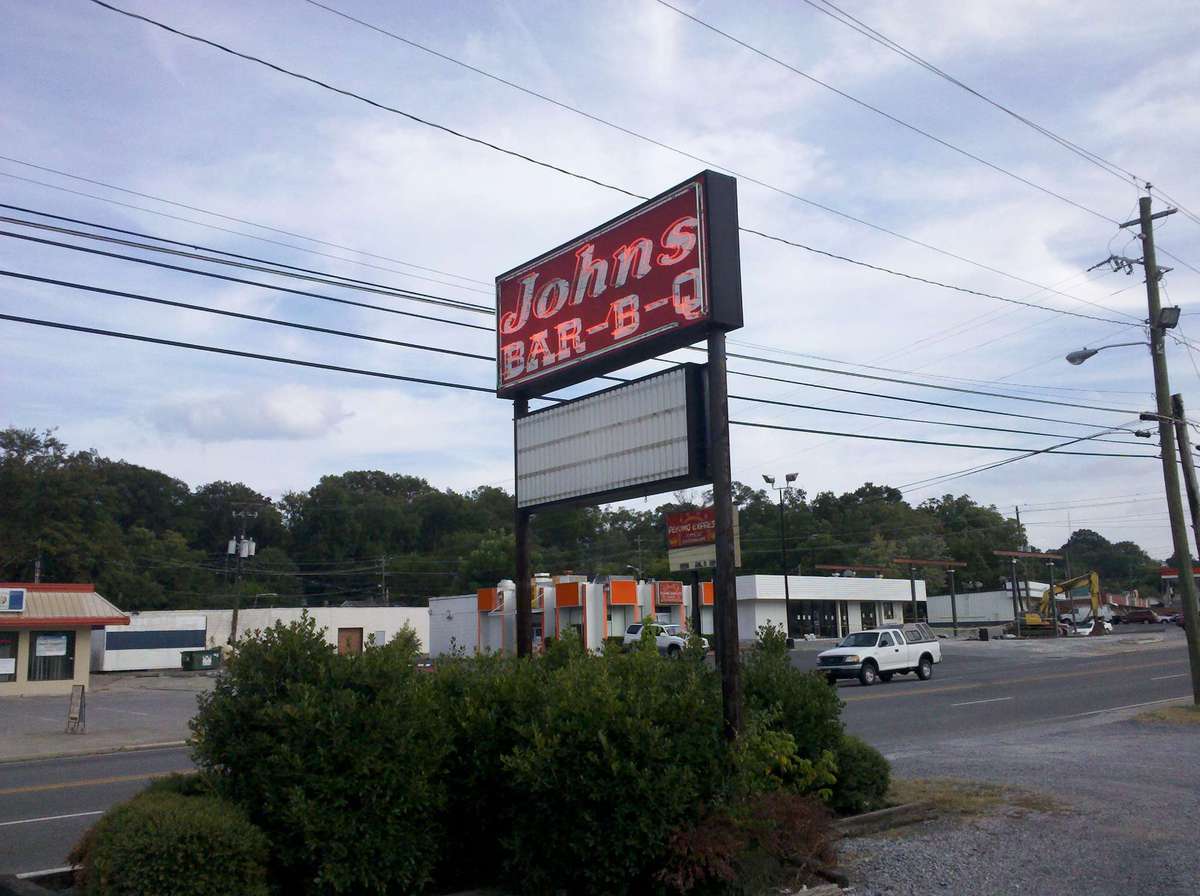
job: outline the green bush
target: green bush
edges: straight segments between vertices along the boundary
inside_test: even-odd
[[[742,674],[747,716],[755,715],[773,719],[772,726],[793,735],[797,756],[815,763],[820,761],[825,753],[836,751],[842,735],[842,727],[839,716],[842,704],[835,690],[817,673],[798,669],[792,665],[781,630],[776,626],[765,626],[759,630],[758,649],[744,654]]]
[[[218,793],[238,804],[271,838],[273,882],[287,893],[364,893],[419,892],[428,882],[442,839],[439,822],[445,792],[439,774],[444,746],[429,677],[416,671],[410,642],[402,637],[354,656],[337,656],[307,614],[298,624],[278,625],[239,642],[235,654],[213,692],[200,698],[200,711],[192,723],[197,764],[210,776]]]
[[[882,808],[890,785],[890,765],[880,752],[860,739],[851,735],[843,735],[837,749],[837,770],[831,807],[840,814],[855,814]]]
[[[74,850],[68,861],[81,865],[76,881],[85,896],[212,896],[216,894],[238,894],[242,896],[267,896],[267,839],[235,806],[211,796],[185,796],[171,790],[180,780],[173,780],[170,785],[155,787],[106,813]]]
[[[496,828],[504,847],[503,865],[509,882],[522,893],[574,892],[616,894],[636,891],[650,879],[673,831],[723,794],[729,767],[727,748],[722,738],[720,691],[715,672],[702,663],[670,660],[649,649],[596,657],[581,655],[545,675],[542,698],[521,727],[522,738],[503,756],[497,773],[518,797],[509,828]]]

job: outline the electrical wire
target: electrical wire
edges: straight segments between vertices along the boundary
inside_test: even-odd
[[[293,71],[258,57],[234,49],[209,39],[180,30],[148,17],[119,8],[102,0],[90,0],[93,4],[132,19],[138,20],[180,37],[194,41],[250,62],[265,66],[277,72],[306,82],[443,132],[545,169],[637,199],[644,200],[648,197],[624,188],[464,133],[444,125],[439,124],[346,89],[335,86],[308,75]],[[1114,320],[1016,300],[952,285],[856,260],[843,255],[818,249],[799,242],[746,227],[740,227],[740,231],[816,254],[918,282],[1022,305],[1074,316],[1119,323]],[[1096,304],[1070,295],[1072,299],[1091,305]],[[1043,288],[1040,284],[1027,281],[1031,285]]]
[[[846,220],[862,225],[942,255],[971,265],[1006,278],[1031,285],[1037,285],[1022,277],[928,243],[817,201],[645,134],[505,78],[412,39],[316,0],[304,0],[309,4],[379,34],[535,98],[646,143],[677,154],[703,165],[723,171],[740,179]],[[1070,298],[1083,301],[1065,293],[1057,293]]]
[[[934,135],[930,132],[897,117],[804,71],[761,49],[664,0],[654,0],[660,5],[761,57],[827,90],[904,128],[1004,175],[1089,214],[1114,224],[1120,223],[1109,216],[1073,200],[1053,190]]]
[[[912,439],[889,436],[878,436],[855,433],[838,432],[747,421],[730,420],[730,424],[757,428],[868,440],[933,446],[1016,452],[1032,455],[1045,453],[1064,454],[1099,457],[1126,457],[1155,459],[1156,455],[1146,454],[1058,451],[1055,447],[1035,450],[1009,446],[994,446],[964,443]],[[1090,438],[1085,437],[1062,443],[1070,444]]]

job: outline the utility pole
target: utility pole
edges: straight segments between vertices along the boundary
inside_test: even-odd
[[[702,588],[699,569],[694,567],[691,572],[692,618],[692,622],[694,633],[698,636],[702,636]]]
[[[947,570],[949,581],[951,603],[953,627],[955,638],[959,633],[958,620],[956,602],[956,570],[952,567]]]
[[[231,514],[233,518],[241,520],[240,533],[228,542],[227,556],[234,555],[236,564],[236,575],[234,591],[234,604],[232,612],[230,636],[228,642],[232,647],[236,642],[237,638],[241,596],[240,590],[242,579],[243,561],[256,553],[256,547],[253,539],[246,539],[246,520],[257,518],[258,510],[234,510]]]
[[[786,531],[784,497],[785,492],[790,492],[792,483],[797,477],[798,473],[790,473],[785,475],[785,485],[776,487],[774,477],[763,474],[763,479],[769,486],[778,492],[781,569],[783,576],[785,608],[785,634],[789,648],[793,646],[793,640],[795,636],[794,616],[790,599],[789,574],[789,567],[786,543]]]
[[[530,569],[530,512],[520,507],[518,499],[520,484],[516,470],[517,421],[528,414],[528,399],[524,397],[514,399],[514,508],[515,512],[516,568],[515,596],[516,600],[516,645],[518,658],[532,656],[532,593]]]
[[[1170,386],[1165,351],[1165,330],[1159,294],[1159,276],[1153,234],[1153,218],[1170,214],[1172,209],[1153,216],[1151,196],[1144,196],[1139,199],[1139,218],[1120,226],[1140,225],[1150,328],[1150,339],[1165,490],[1182,595],[1194,704],[1200,705],[1200,616],[1197,609],[1197,592],[1182,506]]]
[[[1049,591],[1051,604],[1052,621],[1055,639],[1060,636],[1059,628],[1057,604],[1057,597],[1055,593],[1055,579],[1054,575],[1055,567],[1054,561],[1048,559],[1047,563]],[[1102,621],[1099,619],[1093,619],[1093,629],[1097,626],[1102,626]],[[1072,603],[1072,617],[1074,620],[1074,607]]]
[[[42,559],[39,548],[39,552],[36,557],[34,567],[34,575],[33,580],[35,584],[42,582],[41,581],[42,565]]]
[[[1174,423],[1184,475],[1184,481],[1192,523],[1193,533],[1198,551],[1200,551],[1200,497],[1197,493],[1197,487],[1195,467],[1183,400],[1181,394],[1174,394],[1172,398],[1172,404]]]
[[[381,599],[384,605],[388,605],[390,602],[388,597],[387,580],[387,569],[388,557],[385,553],[380,559],[380,591]]]
[[[1030,600],[1031,592],[1028,574],[1028,568],[1022,565],[1025,593],[1024,595],[1026,603]],[[1021,525],[1019,509],[1019,505],[1014,505],[1016,521],[1020,531],[1024,532]],[[1027,552],[1031,550],[1030,544],[1026,533],[1024,540],[1023,549]]]
[[[1022,633],[1021,618],[1021,603],[1019,597],[1019,586],[1017,576],[1017,558],[1012,556],[1011,561],[1011,577],[1010,575],[1014,615],[1014,632],[1019,638]]]

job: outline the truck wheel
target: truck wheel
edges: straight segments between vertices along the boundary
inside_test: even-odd
[[[681,648],[677,645],[671,645],[667,651],[667,656],[670,658],[677,658],[682,654]]]
[[[860,670],[859,677],[860,683],[864,686],[870,686],[876,683],[878,679],[878,670],[874,662],[868,660],[864,662]]]
[[[891,681],[893,676],[893,672],[880,672],[879,677],[885,684]]]
[[[927,653],[921,657],[917,670],[919,680],[928,680],[932,677],[933,667],[932,659]]]

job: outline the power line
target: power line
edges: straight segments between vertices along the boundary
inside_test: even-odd
[[[142,15],[121,9],[101,0],[91,0],[94,4],[127,17],[141,21],[183,38],[197,42],[242,59],[262,65],[280,73],[360,101],[378,109],[396,114],[407,119],[529,163],[636,199],[645,200],[646,196],[563,167],[461,132],[447,126],[441,125],[346,89],[337,87],[313,77],[287,69],[256,56],[238,51],[209,39],[185,32]],[[1118,323],[1118,321],[1020,301],[951,285],[859,261],[839,254],[816,249],[800,242],[769,234],[751,228],[741,227],[740,231],[810,252],[907,279],[957,291],[1069,315]],[[1096,304],[1073,296],[1067,297],[1092,305]],[[1031,281],[1024,281],[1034,286],[1045,288]]]
[[[0,276],[13,278],[128,299],[165,306],[240,319],[254,322],[406,348],[472,359],[495,362],[494,356],[472,353],[341,330],[199,305],[157,297],[111,289],[81,283],[36,276],[0,269]]]
[[[252,280],[126,255],[0,230],[0,237],[7,237],[140,264],[271,290],[352,306],[486,332],[490,334],[494,332],[492,327],[473,324],[467,322],[435,317],[378,305]]]
[[[677,154],[703,165],[718,169],[745,181],[844,219],[870,228],[937,253],[1019,282],[1036,285],[1022,277],[928,243],[817,201],[645,134],[503,77],[378,25],[371,23],[317,0],[305,0],[311,5],[384,36],[564,110],[654,146]],[[1065,293],[1057,293],[1066,297],[1092,304]]]
[[[709,23],[673,5],[665,0],[655,1],[683,17],[765,59],[770,61],[819,86],[910,131],[918,134],[942,146],[1041,192],[1096,217],[1114,224],[1119,224],[1116,220],[1022,176],[928,132],[824,81]]]
[[[811,0],[803,0],[812,8],[892,51],[960,88],[1047,137],[1064,148],[1124,182],[1140,183],[1148,186],[1148,182],[1122,167],[1084,148],[1038,124],[966,84],[845,11],[828,0],[821,0],[827,10]]]
[[[983,425],[902,417],[898,416],[863,412],[844,409],[810,405],[758,397],[729,394],[729,399],[821,412],[879,419],[893,422],[921,424],[1014,434],[1056,438],[1069,438],[1069,436],[1061,434],[1021,430]],[[1096,439],[1098,441],[1127,445],[1138,443],[1120,440]]]
[[[99,195],[1,171],[0,176],[37,186],[192,225],[358,266],[391,272],[406,277],[475,292],[490,294],[494,290],[485,290],[416,275],[406,271],[320,251],[315,249],[201,221],[194,218],[177,215]],[[291,233],[270,226],[239,218],[234,218],[215,212],[161,197],[127,189],[113,184],[6,156],[0,156],[2,160],[101,186],[113,190],[196,211],[219,218],[243,222],[251,226],[282,233]],[[346,250],[370,257],[389,258],[346,246]],[[323,245],[340,246],[298,234],[298,238]],[[444,274],[476,283],[486,282],[456,274]],[[397,261],[400,265],[410,263]]]
[[[396,381],[458,389],[494,395],[494,388],[382,372],[237,350],[221,347],[198,344],[46,320],[0,313],[0,319],[19,323],[178,348],[329,371],[355,374]]]
[[[327,273],[205,247],[193,247],[233,258],[218,258],[135,241],[115,238],[79,230],[0,215],[0,222],[86,239],[215,264],[219,264],[326,285],[350,289],[412,301],[442,306],[456,310],[493,315],[493,308],[446,297],[381,285]],[[89,226],[118,231],[105,225],[78,221]],[[76,220],[34,211],[33,214],[42,214],[62,220]],[[0,208],[13,208],[1,202]],[[279,270],[269,265],[276,265],[287,270]],[[152,236],[141,235],[145,238],[158,239]],[[248,261],[259,262],[252,265]]]
[[[731,425],[738,425],[757,428],[877,441],[893,442],[933,446],[1016,452],[1024,453],[1030,456],[1041,453],[1068,454],[1098,457],[1123,457],[1156,459],[1156,455],[1148,454],[1059,451],[1056,446],[1045,449],[1033,450],[1026,448],[937,441],[830,431],[754,422],[730,420]],[[1065,444],[1086,440],[1091,437],[1085,437]]]
[[[1097,428],[1099,424],[1006,411],[965,406],[922,399],[899,396],[888,394],[808,382],[729,369],[728,374],[785,384],[798,385],[804,387],[923,405],[990,415],[994,415],[1091,428]]]

